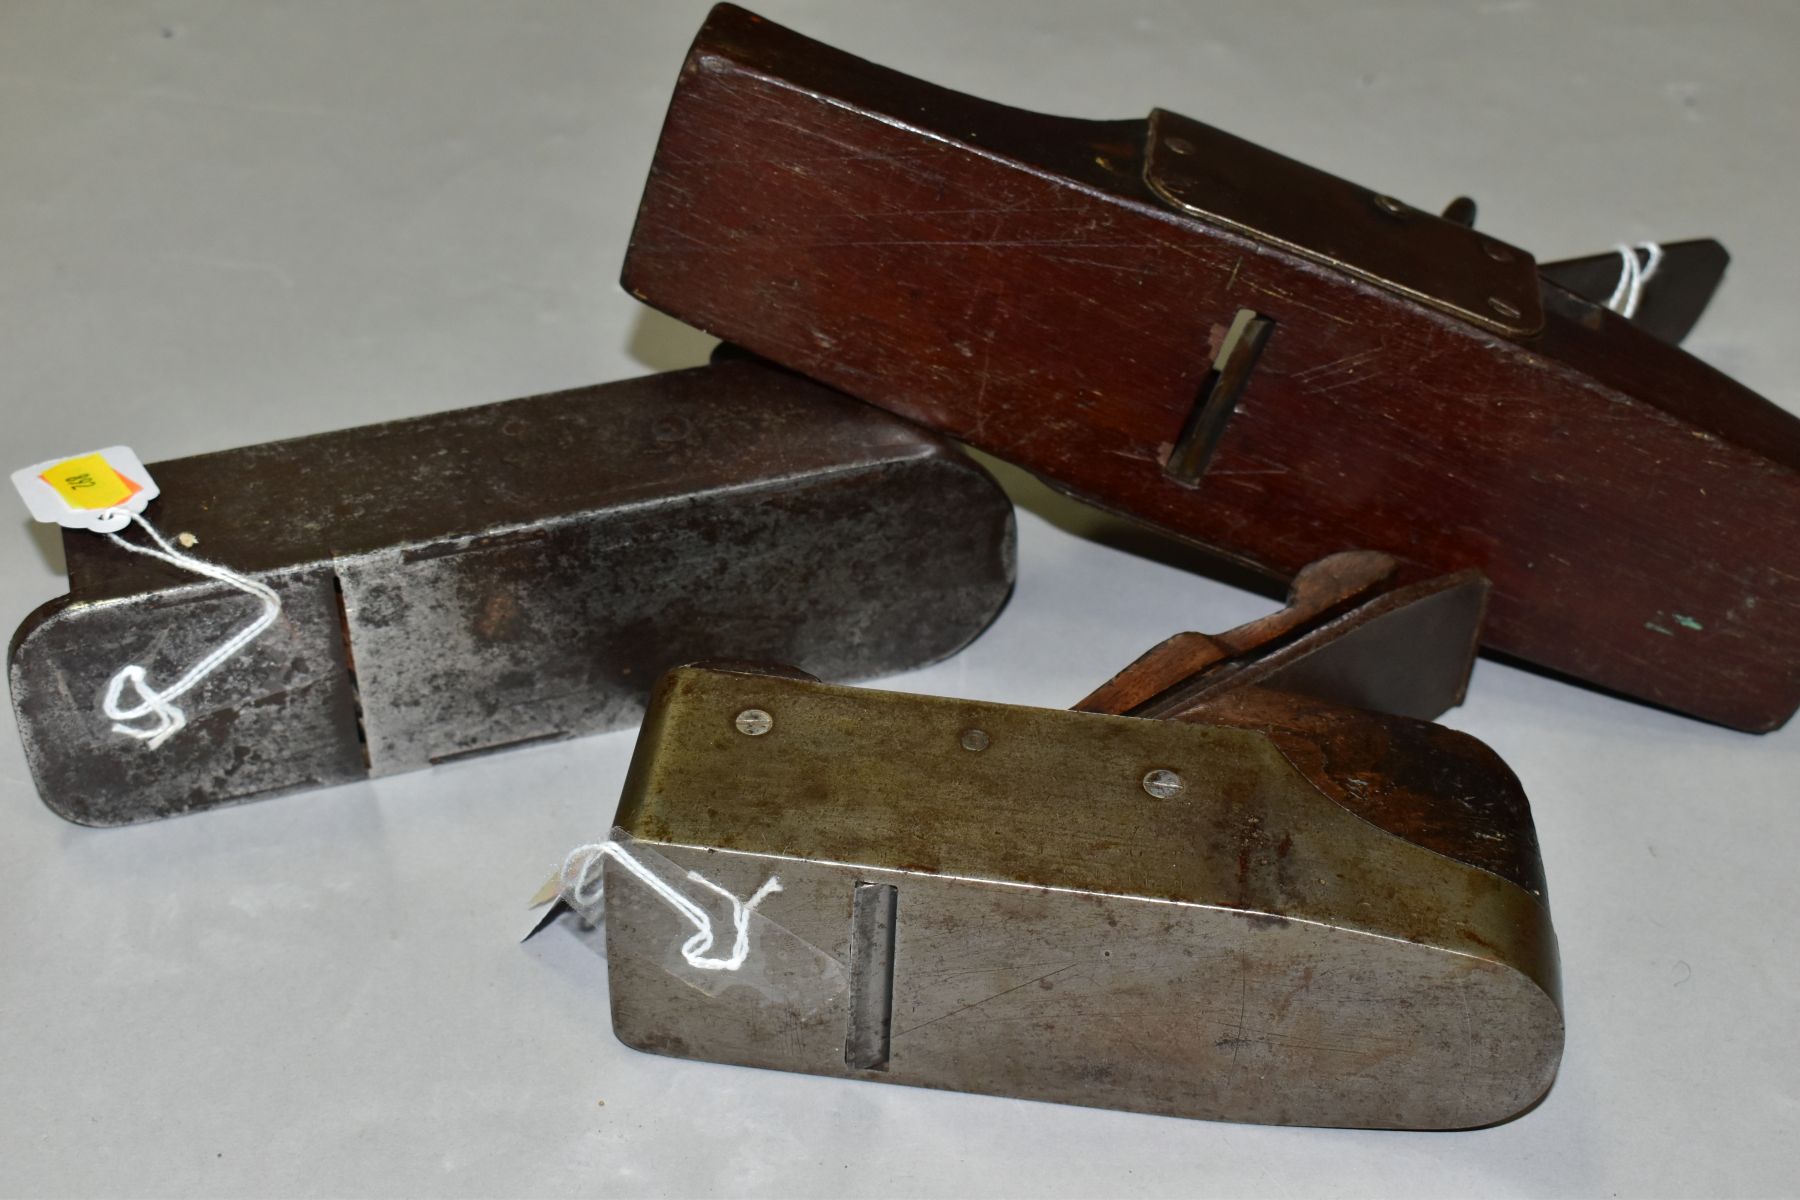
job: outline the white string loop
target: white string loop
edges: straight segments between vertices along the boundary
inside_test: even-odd
[[[561,874],[564,897],[577,908],[588,908],[600,901],[604,877],[598,868],[605,857],[612,857],[691,923],[698,930],[680,947],[683,958],[696,969],[736,971],[743,965],[749,954],[748,919],[756,907],[769,895],[782,891],[778,877],[770,876],[748,901],[743,902],[696,871],[688,871],[687,878],[726,898],[732,905],[735,936],[731,953],[728,957],[706,957],[715,940],[712,920],[706,912],[657,876],[614,840],[578,846],[566,857]]]
[[[155,548],[138,545],[110,532],[105,535],[127,550],[167,562],[171,565],[233,586],[262,601],[262,611],[252,622],[207,654],[172,685],[159,691],[147,684],[145,667],[129,664],[113,675],[103,701],[104,714],[114,720],[113,731],[146,742],[149,749],[157,749],[186,724],[185,713],[171,701],[186,693],[265,631],[279,615],[281,604],[278,595],[266,585],[218,565],[178,551],[139,513],[130,517],[155,542]],[[122,700],[126,686],[132,688],[138,701],[126,707]],[[148,727],[130,724],[146,717],[153,718]]]
[[[1629,319],[1635,316],[1641,302],[1643,290],[1661,266],[1665,254],[1659,243],[1647,241],[1633,245],[1620,243],[1615,249],[1621,258],[1621,275],[1613,293],[1606,302],[1606,307]],[[1639,257],[1640,250],[1645,255],[1642,261]]]

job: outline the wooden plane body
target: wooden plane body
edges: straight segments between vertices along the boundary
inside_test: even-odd
[[[835,51],[727,5],[704,26],[680,75],[625,265],[624,284],[651,305],[857,396],[1026,467],[1066,492],[1280,576],[1347,548],[1382,550],[1423,574],[1474,567],[1494,583],[1485,646],[1627,696],[1749,731],[1779,727],[1800,702],[1800,421],[1651,332],[1540,275],[1527,252],[1166,112],[1147,120],[1081,121],[1024,112],[936,87]]]

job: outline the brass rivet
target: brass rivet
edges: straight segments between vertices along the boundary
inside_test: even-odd
[[[990,737],[983,730],[971,728],[963,732],[960,739],[962,747],[967,750],[977,752],[985,750],[991,743]]]
[[[1168,150],[1179,155],[1185,155],[1192,154],[1195,149],[1194,145],[1186,139],[1181,137],[1169,137],[1164,143]]]
[[[1498,297],[1489,297],[1487,303],[1491,310],[1502,317],[1511,320],[1519,318],[1522,311],[1509,302]]]
[[[751,708],[744,710],[737,715],[734,722],[738,731],[748,736],[758,736],[768,733],[772,726],[772,716],[764,710]]]
[[[1166,799],[1176,795],[1184,789],[1185,783],[1181,776],[1174,771],[1160,768],[1149,771],[1143,778],[1142,785],[1145,792],[1158,799]]]
[[[1377,206],[1388,213],[1395,216],[1405,216],[1410,214],[1411,210],[1409,206],[1393,197],[1385,195],[1375,195],[1374,202]]]

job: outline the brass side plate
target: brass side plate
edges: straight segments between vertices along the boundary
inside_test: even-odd
[[[1562,1049],[1555,943],[1546,906],[1514,882],[1381,829],[1325,796],[1259,731],[850,689],[787,678],[685,668],[664,677],[642,733],[616,823],[638,849],[744,898],[774,875],[782,886],[756,909],[742,973],[693,971],[670,953],[693,931],[662,899],[608,865],[606,925],[614,1032],[630,1046],[664,1054],[836,1076],[1213,1119],[1315,1125],[1458,1129],[1505,1119],[1532,1103],[1548,1087]]]
[[[1150,117],[1144,172],[1145,184],[1166,203],[1190,215],[1299,254],[1491,330],[1514,337],[1534,335],[1544,324],[1535,259],[1527,252],[1183,116],[1158,109]]]

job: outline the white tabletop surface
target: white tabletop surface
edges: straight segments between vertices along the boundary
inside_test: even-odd
[[[1154,1195],[1758,1195],[1800,1188],[1799,722],[1765,738],[1733,733],[1484,662],[1452,724],[1481,736],[1516,768],[1535,805],[1562,952],[1569,1040],[1558,1083],[1535,1111],[1485,1132],[1413,1134],[1233,1126],[760,1072],[635,1054],[608,1031],[605,963],[565,936],[519,945],[527,899],[566,847],[606,830],[634,737],[629,731],[133,828],[99,831],[67,825],[39,805],[10,722],[0,735],[0,1189],[16,1194]],[[0,5],[0,385],[7,467],[123,441],[152,461],[699,363],[709,341],[635,304],[615,284],[624,242],[677,67],[703,4],[4,0]],[[765,15],[910,73],[1018,105],[1099,118],[1172,107],[1423,205],[1476,195],[1484,228],[1552,259],[1646,237],[1718,236],[1738,260],[1690,348],[1791,410],[1800,409],[1795,263],[1800,261],[1800,6],[1780,2],[1568,4],[1415,0],[830,3],[768,0]],[[1227,627],[1272,607],[1263,599],[1081,536],[1092,520],[1013,472],[1005,477],[1021,506],[1018,592],[992,631],[961,655],[891,686],[1004,701],[1064,705],[1169,632]],[[10,623],[62,590],[60,549],[17,509],[0,544],[0,608]]]

